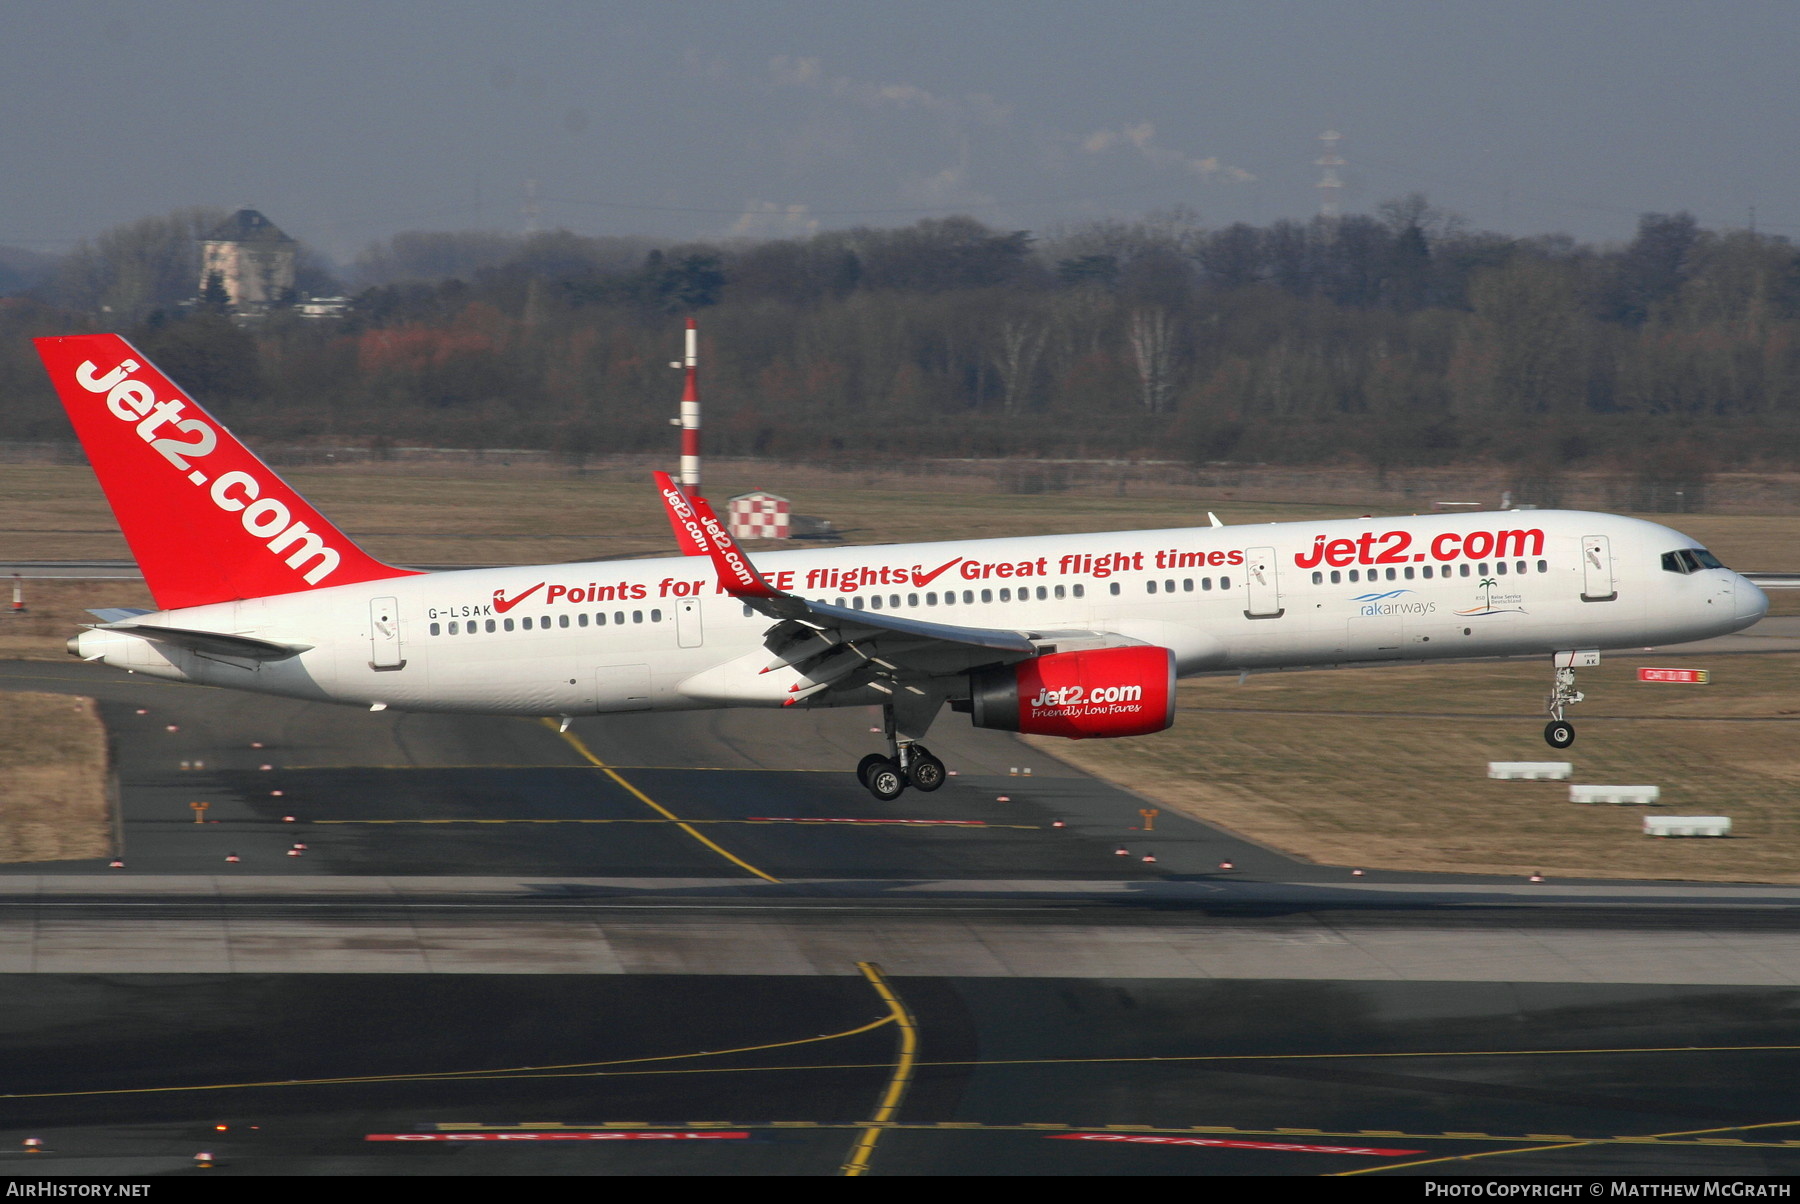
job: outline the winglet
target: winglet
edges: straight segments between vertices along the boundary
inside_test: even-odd
[[[711,556],[721,584],[731,596],[748,599],[778,599],[786,596],[768,585],[708,506],[698,506],[666,473],[658,471],[653,476],[678,537],[685,536]]]
[[[681,556],[706,556],[710,553],[703,538],[698,538],[685,522],[680,519],[672,506],[665,506]],[[706,498],[688,495],[687,499],[695,517],[713,517],[713,512]],[[657,473],[658,478],[667,479],[667,474]],[[659,488],[665,488],[659,482]]]

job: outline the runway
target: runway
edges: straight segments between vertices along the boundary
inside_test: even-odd
[[[0,877],[0,1152],[36,1135],[49,1152],[0,1156],[34,1175],[241,1174],[1792,1174],[1800,1163],[1800,889],[1369,874],[1300,862],[1167,813],[1145,833],[1138,797],[1041,759],[1004,735],[945,723],[930,743],[958,774],[944,790],[877,805],[847,771],[876,741],[865,714],[725,712],[580,720],[566,737],[540,722],[363,713],[156,683],[71,663],[0,665],[0,686],[95,695],[114,741],[123,870],[98,862],[9,867]]]

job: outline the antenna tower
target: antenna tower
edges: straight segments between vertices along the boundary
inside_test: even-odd
[[[538,181],[534,178],[528,178],[524,184],[524,202],[522,207],[523,233],[529,235],[538,233],[541,217],[541,212],[538,197]]]

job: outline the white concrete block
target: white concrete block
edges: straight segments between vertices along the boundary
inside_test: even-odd
[[[1643,831],[1646,835],[1667,837],[1686,836],[1725,837],[1731,835],[1732,825],[1731,817],[1717,816],[1694,816],[1648,815],[1643,818]]]
[[[1572,762],[1497,761],[1488,763],[1488,778],[1503,780],[1566,780],[1572,775]]]
[[[1660,796],[1660,787],[1653,785],[1570,785],[1570,801],[1577,803],[1633,805],[1648,805],[1657,802]]]

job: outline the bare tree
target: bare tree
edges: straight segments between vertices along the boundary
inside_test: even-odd
[[[1175,326],[1169,310],[1159,307],[1134,310],[1129,317],[1127,336],[1133,352],[1140,380],[1142,405],[1151,413],[1161,413],[1171,409],[1174,391],[1175,345]]]
[[[1007,316],[1000,324],[995,364],[1002,381],[1004,411],[1012,415],[1022,410],[1045,345],[1048,329],[1047,323],[1034,314]]]

